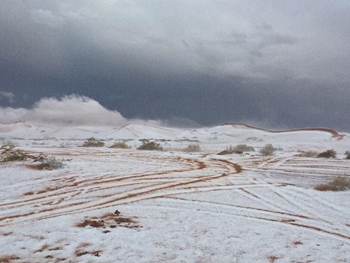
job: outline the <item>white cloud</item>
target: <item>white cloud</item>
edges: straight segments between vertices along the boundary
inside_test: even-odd
[[[37,102],[34,107],[23,116],[24,119],[31,122],[52,123],[71,125],[119,125],[125,123],[126,119],[118,112],[108,110],[102,106],[96,101],[85,96],[69,95],[71,96],[66,96],[60,99],[52,98],[44,98]]]
[[[108,110],[96,101],[85,96],[73,95],[65,96],[59,99],[55,98],[44,98],[37,102],[32,109],[28,109],[20,108],[16,109],[8,107],[9,108],[0,108],[0,124],[7,124],[19,121],[27,121],[33,123],[51,124],[60,125],[71,125],[73,126],[78,125],[101,126],[105,125],[108,126],[120,126],[130,122],[135,123],[142,123],[152,125],[157,125],[161,122],[154,120],[140,120],[134,119],[130,120],[125,118],[117,111]]]
[[[17,108],[15,109],[10,107],[4,108],[0,107],[0,124],[8,124],[13,123],[17,121],[23,120],[23,116],[28,112],[28,110],[23,108]]]

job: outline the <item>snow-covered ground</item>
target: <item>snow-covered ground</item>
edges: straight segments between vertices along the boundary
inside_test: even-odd
[[[339,134],[325,130],[304,130],[274,133],[241,125],[226,125],[208,128],[182,129],[131,124],[121,127],[60,127],[33,125],[26,122],[0,126],[0,140],[4,143],[11,141],[19,148],[36,155],[40,153],[62,159],[65,166],[62,170],[42,171],[30,169],[21,162],[0,163],[0,262],[229,262],[304,262],[350,262],[350,192],[322,192],[314,190],[314,186],[328,181],[337,175],[349,176],[350,161],[344,159],[344,152],[350,149],[350,134]],[[300,151],[323,151],[333,148],[337,153],[337,159],[329,159],[300,157]],[[231,145],[243,144],[253,146],[256,151],[248,154],[217,155]],[[152,139],[160,143],[164,151],[142,151],[136,149],[141,143],[140,139]],[[81,147],[85,139],[93,136],[106,142],[104,147],[94,148]],[[280,149],[271,156],[260,156],[259,149],[269,143]],[[107,147],[120,140],[124,140],[132,149],[115,149]],[[186,153],[182,150],[190,144],[199,144],[202,150],[197,153]],[[121,215],[113,214],[117,209]]]

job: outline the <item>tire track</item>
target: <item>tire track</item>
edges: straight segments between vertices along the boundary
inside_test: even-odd
[[[350,234],[343,229],[348,221],[348,217],[344,215],[344,211],[337,209],[333,205],[321,200],[313,195],[308,194],[299,187],[282,189],[270,185],[268,187],[273,195],[277,196],[277,199],[266,198],[260,196],[257,191],[251,192],[244,188],[239,189],[246,195],[254,200],[279,209],[290,211],[315,220],[315,224],[310,221],[306,222],[303,220],[299,222],[293,221],[287,223],[291,225],[316,231],[324,234],[328,234],[350,240]],[[258,174],[265,176],[259,182],[266,182],[266,179],[270,180],[275,177],[279,181],[285,180],[290,181],[299,178],[302,180],[307,177],[309,182],[311,177],[306,175],[309,174],[315,179],[322,178],[329,178],[336,170],[339,175],[339,164],[341,170],[345,169],[349,166],[342,160],[337,160],[311,159],[301,158],[302,160],[299,164],[297,156],[290,158],[286,157],[275,162],[276,159],[268,159],[256,158],[244,161],[245,167],[248,171],[253,171]],[[335,212],[338,219],[342,219],[341,222],[332,220],[334,217]],[[276,204],[283,204],[287,204],[283,206]],[[283,199],[283,202],[278,201]]]
[[[76,191],[79,188],[85,188],[91,186],[96,186],[102,184],[113,184],[114,187],[123,186],[123,184],[114,184],[117,182],[121,182],[130,180],[133,181],[139,179],[147,179],[152,176],[166,175],[167,174],[188,172],[196,170],[201,170],[207,167],[203,162],[198,160],[194,160],[187,158],[181,160],[187,162],[185,163],[190,164],[190,168],[176,169],[172,170],[149,173],[144,174],[144,173],[135,174],[130,176],[106,178],[104,177],[109,176],[113,176],[113,174],[108,174],[88,179],[78,181],[72,180],[63,179],[63,185],[52,188],[47,188],[38,192],[35,196],[14,201],[0,204],[0,208],[5,208],[9,206],[13,206],[17,205],[26,204],[31,201],[40,200],[48,197],[64,195],[68,193]],[[180,160],[176,157],[176,161]]]
[[[231,213],[214,211],[202,210],[197,207],[195,208],[191,207],[191,208],[183,206],[179,207],[173,206],[165,206],[167,207],[148,205],[142,204],[142,207],[139,209],[147,207],[147,209],[152,208],[159,210],[160,209],[164,209],[168,210],[171,209],[184,211],[182,210],[192,210],[196,212],[196,213],[200,213],[211,214],[215,216],[220,216],[232,217],[247,220],[251,220],[264,223],[271,224],[275,226],[289,227],[289,228],[302,230],[302,229],[313,232],[320,235],[325,235],[331,238],[340,240],[345,243],[350,245],[350,235],[346,235],[335,231],[335,230],[326,229],[318,226],[310,225],[304,222],[302,223],[296,222],[294,218],[290,219],[281,219],[269,218],[261,216],[243,215],[235,213]],[[297,220],[304,220],[302,217]]]
[[[227,176],[227,173],[218,174],[203,176],[196,176],[189,180],[180,179],[179,181],[169,182],[143,186],[129,191],[125,193],[121,193],[113,196],[109,196],[96,200],[81,202],[76,205],[69,204],[58,207],[53,207],[49,209],[43,209],[35,212],[18,215],[7,216],[0,218],[0,226],[21,221],[32,220],[37,219],[37,220],[75,213],[95,209],[99,209],[116,205],[116,204],[133,202],[151,198],[156,198],[164,194],[164,192],[174,189],[179,189],[190,186],[195,186],[200,183],[212,181]],[[117,187],[122,185],[114,183],[122,181],[129,182],[132,187],[140,183],[135,183],[135,180],[146,179],[151,176],[168,175],[174,173],[184,173],[197,171],[206,169],[207,165],[203,162],[195,159],[183,158],[182,161],[191,164],[191,168],[181,169],[144,174],[129,176],[122,178],[108,179],[101,182],[97,179],[89,180],[85,180],[78,182],[67,181],[68,185],[58,187],[57,189],[47,189],[46,193],[40,196],[1,205],[2,208],[12,206],[26,206],[30,204],[41,205],[46,205],[56,199],[65,200],[68,198],[67,194],[71,191],[75,196],[79,195],[76,189],[85,189],[89,186],[108,185],[109,188]],[[240,166],[225,160],[214,159],[207,162],[212,166],[217,166],[229,173],[238,173],[242,171]],[[102,188],[96,188],[96,193],[100,193]],[[157,196],[156,192],[160,192]],[[58,203],[63,204],[62,201]],[[148,180],[145,181],[149,184]]]

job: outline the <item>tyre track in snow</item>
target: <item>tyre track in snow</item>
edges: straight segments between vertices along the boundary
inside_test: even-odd
[[[279,167],[275,172],[278,174],[282,172],[284,176],[287,175],[290,177],[295,177],[299,176],[300,180],[310,179],[310,176],[304,174],[304,169],[307,167],[312,167],[312,176],[317,179],[317,183],[315,181],[315,185],[320,183],[321,182],[320,178],[324,179],[331,178],[340,174],[342,175],[348,173],[348,162],[344,160],[330,160],[321,158],[311,158],[299,160],[299,158],[290,158]],[[275,193],[282,198],[286,200],[295,206],[306,211],[311,211],[316,202],[318,207],[322,208],[326,207],[334,213],[341,214],[345,212],[335,208],[333,204],[328,203],[319,198],[316,198],[317,195],[310,196],[307,192],[299,190],[291,191],[287,189],[276,189]],[[311,200],[313,202],[293,202],[290,199],[291,194],[298,195],[299,199],[303,199],[309,201]],[[334,171],[339,171],[335,174]],[[312,206],[307,204],[312,203]]]
[[[45,206],[44,209],[36,209],[36,211],[22,214],[7,215],[0,218],[0,226],[21,221],[47,218],[84,211],[95,209],[99,209],[116,205],[116,204],[133,202],[149,198],[157,198],[156,192],[160,192],[159,197],[168,191],[174,189],[179,189],[191,186],[195,187],[198,184],[228,176],[224,173],[216,174],[212,174],[204,176],[195,176],[190,179],[180,177],[173,182],[160,183],[152,184],[152,176],[166,175],[168,176],[174,174],[189,173],[206,169],[208,165],[218,167],[228,173],[234,173],[241,172],[240,166],[225,160],[209,160],[205,162],[189,158],[182,158],[176,157],[176,162],[180,161],[182,168],[185,162],[186,164],[185,168],[166,171],[161,171],[148,174],[141,174],[110,179],[97,179],[78,181],[67,180],[68,184],[59,186],[55,189],[47,189],[43,194],[8,203],[1,204],[0,208],[17,207],[25,207],[29,205],[41,206]],[[70,203],[66,205],[63,204],[68,197],[79,196],[83,189],[93,185],[97,193],[101,192],[105,188],[95,188],[100,184],[108,186],[109,189],[123,186],[120,181],[129,182],[130,186],[140,186],[124,193],[116,194],[94,200],[88,200],[74,204]],[[145,183],[141,184],[135,180],[145,179]],[[47,204],[52,204],[52,207],[47,208]],[[187,168],[188,164],[190,164],[190,168]],[[67,196],[68,193],[74,194]],[[57,206],[57,204],[62,204],[61,206]]]
[[[350,245],[350,234],[344,234],[336,228],[331,228],[333,226],[320,223],[317,218],[312,218],[301,215],[288,213],[251,207],[243,206],[230,205],[213,202],[194,200],[190,200],[183,198],[168,196],[168,201],[164,198],[165,206],[155,206],[142,204],[142,208],[166,209],[187,210],[195,210],[196,213],[202,213],[211,214],[215,216],[226,216],[238,218],[242,218],[246,220],[252,220],[269,224],[280,227],[286,227],[300,230],[304,229],[321,235],[325,235],[331,238],[340,240]],[[192,206],[194,202],[197,206]],[[178,203],[178,205],[174,205],[174,203]],[[185,206],[187,202],[188,206]]]
[[[278,188],[273,184],[268,186],[271,192],[269,196],[260,194],[256,190],[252,193],[244,188],[239,189],[251,199],[261,203],[262,202],[270,206],[286,211],[290,211],[312,219],[317,221],[303,222],[298,222],[292,221],[287,223],[291,225],[328,234],[350,240],[350,233],[346,227],[349,219],[342,210],[337,209],[331,204],[322,200],[318,195],[311,195],[299,188]],[[341,161],[331,162],[334,160],[314,159],[309,160],[303,159],[297,170],[293,165],[298,162],[298,158],[286,158],[277,162],[261,158],[255,158],[252,163],[246,162],[244,166],[246,170],[250,170],[265,175],[268,180],[279,175],[279,180],[281,181],[286,178],[286,174],[290,176],[300,175],[301,178],[307,179],[302,171],[303,166],[314,167],[313,171],[316,175],[324,177],[324,174],[333,174],[328,172],[339,169],[339,163],[341,163],[341,169],[347,168],[346,163]],[[331,221],[331,218],[333,218],[336,213],[338,220],[343,218],[342,222]],[[259,182],[263,183],[265,180],[260,178]],[[272,195],[278,196],[276,198],[271,199]],[[276,173],[271,177],[271,171]],[[328,161],[328,164],[323,163]],[[284,203],[287,205],[282,205]]]
[[[137,173],[132,175],[124,176],[119,177],[114,174],[107,174],[95,176],[91,178],[78,180],[76,176],[60,179],[62,178],[51,179],[51,181],[56,183],[60,181],[60,185],[53,187],[47,187],[44,189],[38,191],[36,195],[30,196],[26,196],[19,200],[7,202],[0,204],[0,209],[13,206],[18,206],[27,204],[31,202],[35,202],[42,199],[49,197],[53,197],[57,196],[64,195],[71,192],[75,192],[78,194],[82,192],[76,190],[81,188],[85,189],[91,186],[97,187],[96,186],[105,184],[112,187],[124,186],[124,181],[132,181],[140,179],[148,179],[153,176],[166,175],[166,174],[177,173],[189,172],[194,170],[206,168],[205,167],[204,163],[199,161],[186,158],[181,159],[179,158],[174,158],[174,160],[170,159],[171,162],[180,162],[181,160],[181,165],[186,164],[187,168],[182,166],[182,169],[177,169],[153,172],[154,173]],[[162,162],[167,161],[163,157]],[[115,182],[122,182],[120,184]]]
[[[26,218],[26,220],[41,219],[49,218],[74,213],[113,206],[138,201],[140,201],[144,199],[155,198],[165,195],[162,193],[158,195],[153,195],[149,197],[147,195],[151,194],[158,191],[171,189],[176,187],[188,185],[215,179],[219,178],[226,175],[221,174],[219,175],[211,176],[207,176],[203,178],[178,183],[166,184],[161,184],[157,186],[148,187],[144,187],[136,190],[115,196],[111,197],[109,196],[105,198],[99,198],[99,200],[82,202],[74,205],[70,204],[61,208],[51,208],[42,210],[35,213],[35,217],[34,218],[33,213],[29,213],[20,215],[8,216],[0,219],[0,227],[1,225],[1,221],[5,221],[11,219],[31,216],[30,218]]]
[[[304,229],[342,239],[348,243],[350,239],[349,231],[344,231],[342,224],[333,224],[321,215],[310,210],[310,206],[299,204],[304,201],[319,205],[325,205],[325,211],[333,209],[331,205],[300,191],[291,199],[294,189],[281,189],[278,183],[274,184],[269,181],[282,171],[279,182],[284,182],[286,166],[290,167],[293,162],[298,161],[291,158],[254,158],[243,161],[244,167],[224,159],[218,159],[206,157],[202,159],[198,157],[191,158],[158,156],[153,154],[135,153],[127,153],[127,158],[160,162],[168,161],[170,165],[176,163],[179,167],[175,169],[145,173],[135,173],[131,175],[119,176],[112,173],[101,175],[91,175],[93,178],[79,180],[72,176],[60,181],[56,178],[51,180],[60,184],[57,188],[49,189],[37,196],[27,197],[10,203],[0,204],[0,209],[36,206],[37,207],[24,214],[11,213],[0,218],[0,226],[8,225],[31,220],[38,220],[87,211],[105,208],[152,199],[179,198],[183,194],[227,190],[238,192],[254,201],[266,206],[266,208],[256,208],[251,206],[241,205],[209,204],[218,208],[233,209],[228,213],[217,213],[219,215],[227,215],[300,229]],[[245,180],[247,173],[240,173],[245,170],[261,174],[256,181],[247,178],[247,183],[240,185],[227,179],[234,178]],[[126,193],[104,193],[105,190],[123,189],[127,187]],[[267,194],[261,194],[260,189],[267,189],[275,198],[268,198]],[[271,169],[275,174],[264,177]],[[198,200],[188,200],[199,204],[204,202]],[[111,156],[107,154],[99,153],[99,156]],[[322,170],[330,168],[335,167],[327,165]],[[304,160],[305,165],[311,164]],[[207,213],[216,213],[211,210]],[[336,212],[341,213],[341,209]]]

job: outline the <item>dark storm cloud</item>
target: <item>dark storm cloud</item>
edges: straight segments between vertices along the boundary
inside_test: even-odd
[[[15,0],[0,1],[0,94],[13,94],[12,101],[1,99],[0,106],[19,106],[28,108],[43,97],[60,97],[71,93],[85,95],[98,101],[107,108],[121,112],[127,118],[136,117],[158,119],[185,118],[207,125],[228,121],[241,121],[256,122],[262,125],[291,127],[310,126],[331,126],[336,128],[350,130],[345,115],[349,112],[350,54],[350,4],[346,1],[257,1],[183,1],[128,1],[116,0],[94,1],[72,1]]]

